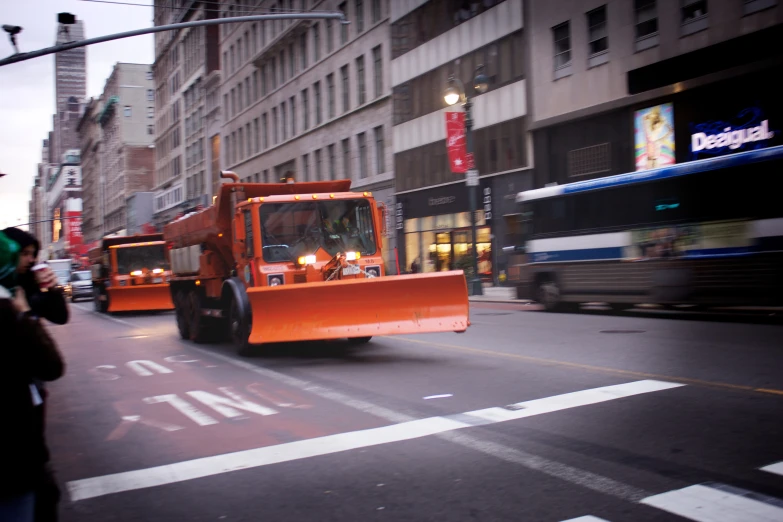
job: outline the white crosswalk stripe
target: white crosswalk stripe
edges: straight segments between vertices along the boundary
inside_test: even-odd
[[[760,468],[760,470],[783,476],[783,461]]]
[[[577,518],[569,519],[561,522],[609,522],[607,520],[590,515],[585,515],[587,516],[582,516]]]
[[[768,501],[759,500],[762,496],[734,488],[710,486],[701,484],[667,492],[642,499],[641,503],[666,511],[697,522],[783,522],[783,506],[776,505]]]

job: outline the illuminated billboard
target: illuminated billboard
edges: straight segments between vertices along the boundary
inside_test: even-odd
[[[635,157],[636,171],[647,170],[675,164],[675,143],[673,111],[672,103],[667,103],[636,111],[634,120],[635,136]]]

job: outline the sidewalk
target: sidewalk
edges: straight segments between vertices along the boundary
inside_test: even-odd
[[[469,301],[474,302],[506,303],[521,304],[528,304],[533,303],[533,301],[524,299],[516,299],[516,289],[508,287],[499,287],[485,286],[483,289],[483,295],[479,296],[469,296]]]

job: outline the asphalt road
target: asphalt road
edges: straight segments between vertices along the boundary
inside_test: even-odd
[[[783,330],[781,326],[625,316],[578,314],[555,315],[508,305],[482,304],[471,307],[471,326],[466,333],[377,338],[358,348],[339,342],[259,347],[251,357],[239,357],[229,344],[196,345],[179,339],[172,313],[102,316],[93,312],[90,302],[73,304],[70,324],[51,328],[67,360],[67,376],[49,386],[48,438],[63,496],[62,521],[497,521],[783,521]]]

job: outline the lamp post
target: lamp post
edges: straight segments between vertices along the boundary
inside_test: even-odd
[[[465,90],[463,83],[456,76],[450,75],[448,82],[448,86],[444,92],[444,100],[450,106],[459,102],[463,105],[465,112],[465,123],[466,151],[468,158],[468,166],[469,170],[466,178],[469,194],[469,203],[472,237],[472,260],[473,276],[468,282],[468,287],[471,295],[483,295],[483,286],[478,273],[477,236],[476,223],[476,188],[478,184],[478,173],[474,170],[473,151],[472,122],[471,113],[472,103]],[[473,87],[478,94],[486,92],[490,80],[482,73],[484,65],[480,65],[474,70]]]

